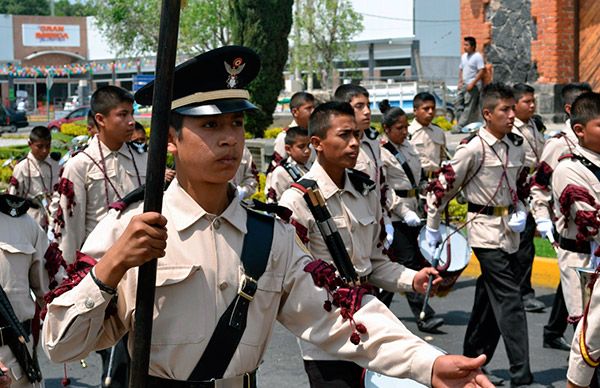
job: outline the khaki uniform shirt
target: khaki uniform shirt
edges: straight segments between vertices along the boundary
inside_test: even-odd
[[[265,194],[267,197],[267,202],[278,202],[283,192],[289,188],[294,181],[292,177],[284,167],[281,165],[267,175],[265,187]],[[308,170],[305,165],[299,164],[290,157],[289,156],[285,162],[296,167],[303,176]],[[271,195],[275,197],[273,201]]]
[[[18,320],[22,322],[33,319],[35,310],[35,304],[30,297],[30,290],[33,290],[39,305],[43,306],[43,296],[48,290],[48,275],[44,267],[45,263],[44,256],[48,246],[48,240],[45,233],[35,221],[28,215],[23,215],[19,217],[12,217],[0,212],[0,284],[6,293]],[[13,381],[13,386],[31,386],[8,345],[0,347],[0,360],[10,370],[10,374]]]
[[[49,220],[47,215],[48,207],[54,186],[58,183],[60,169],[58,163],[49,157],[42,161],[37,160],[30,151],[26,158],[16,165],[7,191],[10,194],[32,199],[41,207],[38,209],[30,208],[27,213],[37,221],[40,226],[45,229],[48,227]]]
[[[315,180],[325,200],[330,213],[347,249],[350,258],[359,276],[369,276],[369,282],[376,286],[393,292],[406,291],[412,291],[412,282],[416,272],[396,263],[391,262],[378,245],[380,229],[381,209],[376,193],[372,191],[365,196],[354,188],[347,174],[343,190],[338,188],[317,161],[303,178]],[[307,230],[306,237],[308,241],[307,246],[314,257],[333,263],[333,259],[319,230],[314,218],[307,205],[300,190],[291,188],[283,194],[279,204],[293,211],[292,220]],[[310,344],[301,343],[304,359],[332,360],[337,358],[323,352]]]
[[[244,146],[244,150],[241,162],[235,175],[231,182],[235,185],[241,187],[245,189],[245,197],[243,198],[248,198],[253,195],[256,191],[258,187],[258,172],[255,165],[253,161],[252,155],[248,148]]]
[[[570,354],[568,359],[569,363],[567,374],[567,379],[579,386],[589,386],[591,382],[595,369],[587,364],[582,357],[579,343],[582,327],[583,319],[577,326],[572,342]],[[587,329],[585,333],[585,342],[588,347],[590,356],[596,361],[600,356],[600,282],[596,281],[591,295],[589,312],[587,316]]]
[[[444,131],[438,126],[431,124],[424,128],[415,118],[409,126],[410,141],[419,153],[422,167],[426,173],[431,173],[439,170],[442,161],[446,160],[446,140]]]
[[[579,200],[571,204],[566,214],[561,211],[561,205],[558,200],[563,193],[566,187],[570,185],[579,187],[591,195],[596,204],[600,204],[600,183],[593,173],[578,161],[571,159],[563,159],[558,164],[552,176],[552,193],[554,200],[554,213],[558,218],[555,224],[557,231],[562,237],[577,240],[578,228],[575,222],[578,211],[598,211],[593,206],[583,201]],[[561,283],[569,315],[578,317],[583,311],[580,280],[573,267],[589,267],[591,263],[591,258],[589,254],[568,251],[559,248],[558,260],[561,271]],[[577,152],[596,165],[600,165],[600,155],[579,146]],[[596,234],[587,238],[587,242],[593,240],[600,243],[600,235]]]
[[[410,210],[418,213],[418,197],[401,197],[395,194],[395,190],[410,190],[415,188],[412,184],[402,166],[396,157],[389,151],[382,146],[381,151],[384,173],[386,177],[386,181],[389,187],[386,204],[388,210],[391,214],[391,221],[402,221],[406,213]],[[415,180],[415,184],[418,185],[421,178],[421,166],[419,154],[407,138],[401,145],[392,143],[396,149],[404,156]]]
[[[457,191],[462,190],[467,201],[478,205],[495,206],[506,206],[515,205],[513,198],[516,196],[516,182],[524,162],[524,152],[522,147],[514,144],[507,136],[499,140],[484,127],[479,130],[478,135],[465,144],[459,144],[453,158],[450,163],[455,173],[455,181],[450,189],[443,173],[438,179],[446,190],[440,204],[436,203],[435,195],[430,192],[427,197],[428,213],[427,225],[433,229],[438,229],[440,222],[440,214],[449,200]],[[478,214],[470,211],[467,215],[467,229],[470,246],[480,248],[501,249],[509,254],[518,251],[520,234],[512,231],[508,225],[511,214],[500,216]],[[507,179],[502,179],[507,158],[508,158]],[[522,201],[517,201],[516,205],[518,210],[525,210]]]
[[[89,234],[108,211],[108,205],[120,199],[141,185],[145,183],[146,175],[147,153],[140,154],[124,143],[118,151],[111,151],[95,136],[85,150],[77,154],[66,163],[60,181],[72,183],[74,205],[70,205],[70,197],[64,193],[59,193],[59,206],[53,218],[55,234],[60,232],[59,246],[67,263],[72,263],[75,258],[75,252],[80,249]],[[61,212],[65,227],[60,227],[57,220]]]
[[[512,132],[524,138],[523,145],[525,152],[525,167],[529,168],[531,172],[536,168],[540,161],[544,146],[544,137],[538,130],[532,118],[526,123],[515,117]]]
[[[168,240],[165,257],[158,260],[153,330],[149,369],[151,376],[186,380],[205,349],[219,318],[236,295],[242,270],[240,258],[246,227],[247,214],[235,197],[220,216],[209,215],[174,180],[165,193],[162,213],[167,219]],[[255,369],[260,365],[276,319],[296,335],[311,341],[331,353],[389,375],[410,377],[427,385],[431,384],[432,365],[439,352],[409,332],[385,306],[370,296],[363,299],[363,307],[354,315],[354,319],[365,324],[370,333],[358,347],[348,340],[352,332],[349,321],[342,320],[337,309],[327,313],[322,306],[327,297],[327,291],[315,286],[311,275],[303,270],[312,259],[294,235],[294,228],[276,221],[271,253],[265,272],[258,282],[258,290],[249,306],[247,325],[240,343],[224,376],[234,382],[218,386],[241,388],[241,378],[233,378]],[[118,310],[116,315],[102,319],[111,296],[99,290],[89,275],[72,290],[55,299],[49,306],[43,332],[44,349],[54,362],[81,359],[91,351],[112,346],[127,332],[133,330],[137,276],[137,268],[128,271],[118,286]],[[100,258],[122,233],[132,216],[142,212],[142,203],[120,214],[111,211],[86,242],[83,252]],[[129,349],[133,346],[134,335],[129,335]]]
[[[292,122],[277,135],[274,142],[274,152],[276,152],[283,158],[281,159],[285,159],[288,157],[287,153],[285,149],[285,140],[287,128],[295,127],[298,126],[294,119]]]

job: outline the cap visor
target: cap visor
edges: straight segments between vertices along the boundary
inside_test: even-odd
[[[259,109],[247,100],[243,99],[224,99],[222,100],[215,100],[206,102],[201,105],[190,105],[174,109],[173,111],[185,116],[200,116],[215,115]]]

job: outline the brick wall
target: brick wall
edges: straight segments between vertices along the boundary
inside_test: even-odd
[[[477,41],[477,51],[484,54],[484,47],[491,42],[491,23],[485,19],[486,9],[489,5],[490,0],[460,0],[461,14],[461,52],[462,50],[462,38],[466,36],[473,36]]]

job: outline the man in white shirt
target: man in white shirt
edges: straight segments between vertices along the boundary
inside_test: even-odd
[[[481,82],[484,72],[484,61],[482,55],[476,51],[476,41],[474,37],[468,36],[464,38],[463,48],[465,52],[461,57],[461,62],[459,66],[459,71],[458,92],[456,104],[458,119],[458,127],[461,128],[470,123],[478,121],[482,121],[479,110],[479,93],[482,86]]]

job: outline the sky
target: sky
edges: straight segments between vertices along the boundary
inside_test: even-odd
[[[413,0],[351,0],[354,10],[362,15],[364,28],[363,32],[354,38],[354,41],[383,39],[405,37],[413,37]]]

